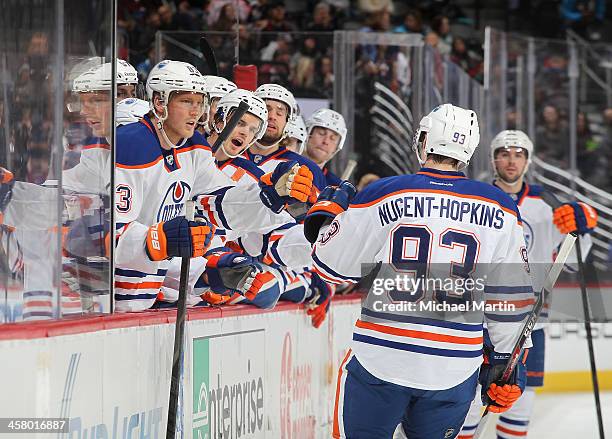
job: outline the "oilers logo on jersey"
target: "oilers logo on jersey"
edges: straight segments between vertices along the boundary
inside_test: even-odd
[[[183,181],[179,181],[177,182],[172,182],[168,188],[159,209],[157,216],[157,221],[168,221],[180,215],[186,198],[190,194],[191,190],[190,185]]]
[[[253,162],[257,164],[261,162],[263,158],[263,156],[259,154],[255,154],[253,158]]]

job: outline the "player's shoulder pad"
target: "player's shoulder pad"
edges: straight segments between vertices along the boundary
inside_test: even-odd
[[[542,187],[543,186],[529,184],[529,190],[527,196],[530,197],[541,197],[543,192],[546,190]]]
[[[155,134],[141,120],[140,122],[125,125],[118,127],[116,131],[116,162],[119,167],[140,168],[145,168],[152,165],[162,156],[159,142]]]
[[[405,187],[400,180],[405,176],[394,176],[392,177],[385,177],[368,184],[365,188],[358,192],[350,204],[352,206],[367,204],[373,204],[391,194]]]
[[[511,198],[509,194],[505,193],[502,189],[490,183],[468,179],[457,180],[454,190],[457,193],[482,199],[488,200],[501,206],[503,210],[511,212],[517,217],[518,222],[521,222],[520,212],[516,201]]]
[[[186,142],[186,145],[190,144],[193,145],[201,145],[206,147],[210,150],[212,150],[210,145],[206,136],[201,133],[197,131],[195,131],[193,136]]]
[[[264,174],[264,170],[258,166],[253,162],[241,156],[237,156],[239,157],[234,158],[229,161],[232,166],[243,169],[248,173],[255,177],[258,181]]]

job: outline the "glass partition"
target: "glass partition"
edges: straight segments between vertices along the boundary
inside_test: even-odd
[[[104,238],[110,227],[110,140],[112,136],[111,71],[103,78],[105,91],[91,90],[82,99],[74,88],[74,80],[87,70],[98,68],[111,55],[112,15],[112,0],[104,0],[96,3],[67,0],[48,1],[22,0],[4,2],[3,7],[0,44],[0,66],[2,81],[0,100],[0,166],[12,173],[13,181],[3,172],[0,207],[3,217],[0,234],[0,322],[12,322],[59,318],[77,314],[109,312],[111,308],[109,262]]]
[[[405,34],[386,34],[355,32],[335,32],[335,83],[334,107],[344,115],[347,122],[348,136],[345,146],[336,159],[336,170],[340,176],[350,157],[358,161],[358,175],[369,173],[386,176],[412,172],[419,167],[411,150],[414,127],[422,115],[422,68],[423,44],[421,36]]]

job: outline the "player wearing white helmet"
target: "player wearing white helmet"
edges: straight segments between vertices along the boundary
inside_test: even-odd
[[[307,129],[303,117],[299,114],[296,119],[287,123],[286,132],[287,134],[285,139],[280,144],[289,150],[297,153],[302,154],[307,137]]]
[[[204,133],[209,134],[213,131],[212,124],[213,117],[216,113],[219,100],[228,93],[237,89],[236,84],[222,77],[210,75],[205,75],[204,77],[206,84],[206,90],[209,96],[209,111],[202,116],[200,120],[200,124],[204,129]]]
[[[149,308],[155,301],[172,257],[201,257],[210,244],[215,227],[233,231],[265,233],[285,223],[287,218],[278,214],[292,197],[305,202],[312,189],[312,176],[306,167],[299,167],[296,162],[288,162],[276,168],[258,185],[252,184],[247,187],[236,187],[233,181],[219,170],[215,164],[211,149],[205,138],[195,130],[197,121],[207,109],[207,97],[204,78],[195,67],[185,62],[166,60],[155,65],[148,77],[147,90],[152,111],[138,122],[126,125],[117,130],[116,179],[115,191],[117,232],[115,286],[116,309],[120,311],[133,311]],[[200,208],[209,221],[189,221],[182,215],[185,201],[197,196]],[[230,257],[211,268],[230,268],[239,263],[239,258]]]
[[[256,146],[256,152],[263,154],[269,154],[277,150],[280,142],[286,135],[286,128],[289,121],[295,120],[299,113],[298,105],[292,93],[285,88],[277,84],[263,84],[256,89],[255,94],[266,102],[268,113],[268,126],[264,137],[260,140]]]
[[[324,166],[342,149],[347,135],[347,131],[345,121],[341,114],[331,109],[322,108],[316,111],[307,119],[306,123],[308,138],[306,146],[305,155],[321,167],[326,178],[328,185],[339,185],[341,180]]]
[[[498,186],[508,193],[517,193],[521,188],[533,155],[533,144],[529,138],[523,131],[517,130],[504,130],[496,135],[492,141],[490,151],[490,158],[497,182]]]
[[[256,96],[250,91],[239,89],[235,89],[218,100],[217,111],[212,121],[214,131],[210,135],[208,139],[210,144],[214,144],[220,134],[233,113],[242,101],[246,102],[249,106],[249,110],[243,115],[241,119],[225,141],[221,145],[219,149],[213,152],[217,161],[224,161],[230,158],[235,158],[240,155],[262,137],[265,132],[267,123],[267,110],[264,101]]]
[[[268,111],[267,128],[265,133],[260,140],[253,145],[247,152],[249,159],[266,172],[269,172],[280,163],[290,160],[294,160],[308,167],[312,173],[314,185],[318,193],[324,188],[326,184],[324,175],[318,166],[309,159],[282,146],[281,141],[287,137],[288,123],[295,120],[299,112],[296,100],[286,88],[276,84],[263,84],[257,88],[254,94],[265,102]]]
[[[315,272],[331,283],[358,282],[362,276],[362,266],[382,264],[373,288],[362,303],[361,315],[355,326],[351,346],[339,370],[332,437],[392,437],[399,421],[410,439],[452,438],[456,436],[466,416],[480,376],[491,408],[511,406],[517,396],[513,393],[506,399],[505,389],[498,388],[492,367],[506,360],[534,295],[523,255],[524,240],[517,206],[507,194],[488,184],[468,179],[459,169],[468,164],[479,141],[478,121],[475,112],[444,103],[421,120],[413,147],[423,168],[416,174],[384,178],[372,183],[358,193],[345,181],[335,190],[325,190],[306,216],[304,227],[306,236],[314,245],[312,254]],[[449,292],[433,287],[406,288],[407,277],[428,282],[435,279],[435,285],[447,285],[455,279],[479,279],[482,283],[478,304],[505,299],[517,304],[514,312],[473,308],[476,291],[449,287]],[[489,365],[482,365],[483,321],[487,322],[494,352],[487,356]],[[525,371],[521,362],[507,387],[519,396],[524,386]],[[398,271],[407,272],[406,277],[398,281]],[[452,305],[459,306],[456,312],[446,308]],[[435,312],[443,304],[446,312]]]
[[[80,112],[92,130],[94,135],[100,137],[108,137],[110,133],[111,110],[110,105],[111,76],[112,66],[110,62],[91,68],[77,76],[74,80],[72,86],[73,96],[68,104],[68,109],[72,112]],[[137,73],[133,66],[118,58],[116,68],[117,101],[135,97],[138,83]]]
[[[494,185],[506,192],[517,204],[522,220],[534,291],[540,291],[555,253],[567,232],[576,231],[585,236],[580,238],[585,258],[591,246],[591,240],[588,235],[596,225],[597,219],[595,210],[582,203],[569,203],[554,210],[541,198],[545,190],[541,186],[526,183],[525,177],[534,152],[533,143],[525,133],[519,130],[504,130],[497,134],[491,142],[490,151],[491,164],[495,175]],[[526,437],[535,398],[535,388],[543,386],[545,357],[545,325],[548,315],[548,304],[546,304],[531,335],[533,344],[526,362],[527,376],[525,391],[515,404],[498,418],[496,431],[499,437],[505,438]],[[473,403],[460,434],[460,438],[473,439],[481,418],[482,402],[478,394]],[[573,223],[572,228],[565,228],[566,215],[569,223]],[[576,262],[576,254],[570,256],[569,262]],[[558,231],[555,225],[561,226]]]

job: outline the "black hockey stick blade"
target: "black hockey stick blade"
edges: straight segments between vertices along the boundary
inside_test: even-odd
[[[520,331],[518,338],[512,350],[501,377],[499,380],[503,383],[507,383],[519,360],[522,355],[526,341],[530,336],[536,323],[537,323],[541,310],[544,304],[544,299],[552,290],[556,282],[576,240],[576,236],[572,234],[567,234],[559,250],[556,258],[549,270],[547,276],[545,283],[540,293],[532,310]],[[489,411],[489,406],[487,405],[481,417],[485,417]]]
[[[212,148],[215,152],[227,138],[232,131],[238,123],[244,114],[248,111],[250,107],[245,101],[241,101],[238,107],[234,111],[217,139],[214,143]]]
[[[167,427],[166,439],[174,439],[176,430],[176,422],[180,384],[181,369],[184,346],[184,334],[186,315],[186,298],[188,293],[189,285],[190,257],[183,257],[181,261],[181,267],[179,289],[179,295],[177,307],[177,315],[175,327],[173,358],[168,410]],[[193,221],[195,213],[195,202],[190,200],[185,203],[185,216],[187,220]]]
[[[215,55],[213,49],[205,37],[200,37],[200,50],[205,61],[208,69],[209,75],[218,76],[219,74],[218,67]]]

